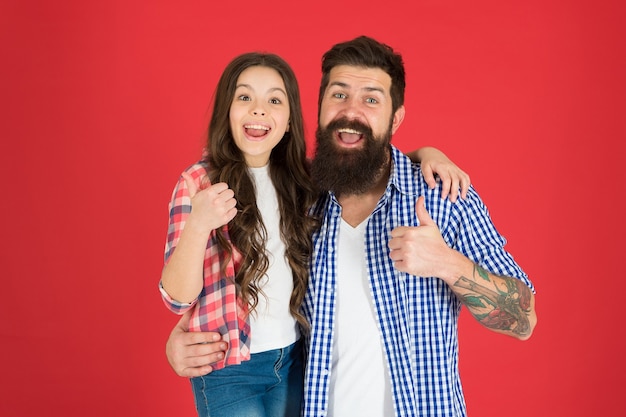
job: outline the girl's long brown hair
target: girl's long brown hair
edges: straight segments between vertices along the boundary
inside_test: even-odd
[[[236,146],[230,130],[229,112],[239,76],[245,69],[255,66],[272,68],[280,74],[286,87],[290,111],[289,130],[271,153],[269,163],[270,176],[277,193],[280,216],[280,233],[286,247],[286,256],[293,273],[293,289],[290,301],[290,312],[305,331],[309,327],[300,309],[308,283],[308,266],[312,247],[311,236],[318,222],[307,214],[317,195],[310,177],[304,135],[304,128],[298,83],[291,67],[278,55],[254,52],[240,55],[227,65],[217,85],[209,128],[206,160],[209,166],[209,177],[212,183],[225,182],[234,192],[239,212],[228,225],[231,242],[243,256],[240,267],[236,272],[235,278],[240,296],[249,303],[252,312],[258,304],[258,297],[262,292],[258,282],[266,275],[269,263],[265,245],[267,234],[256,204],[254,184],[249,174],[243,154]],[[220,229],[217,233],[219,247],[232,256],[232,249]]]

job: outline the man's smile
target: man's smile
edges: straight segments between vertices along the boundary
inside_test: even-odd
[[[362,132],[349,128],[341,128],[337,130],[337,137],[340,142],[347,145],[354,145],[362,140],[363,136]]]

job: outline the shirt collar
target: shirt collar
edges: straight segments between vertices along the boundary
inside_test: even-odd
[[[411,161],[410,158],[405,155],[398,149],[395,146],[391,145],[392,166],[391,166],[389,182],[386,191],[386,195],[390,196],[393,188],[403,194],[415,196],[421,195],[420,194],[421,187],[425,185],[421,175],[416,175],[416,171],[418,170],[418,166]]]

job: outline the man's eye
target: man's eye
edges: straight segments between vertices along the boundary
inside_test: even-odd
[[[366,102],[373,104],[379,103],[378,102],[378,100],[374,98],[368,98],[367,97]]]
[[[335,93],[334,96],[336,98],[342,99],[346,98],[346,95],[342,93]]]

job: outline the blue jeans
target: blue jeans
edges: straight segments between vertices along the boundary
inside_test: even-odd
[[[252,354],[251,359],[240,364],[228,366],[204,376],[192,378],[191,382],[197,411],[200,417],[296,417],[300,415],[303,387],[303,356],[302,339],[284,348]]]

